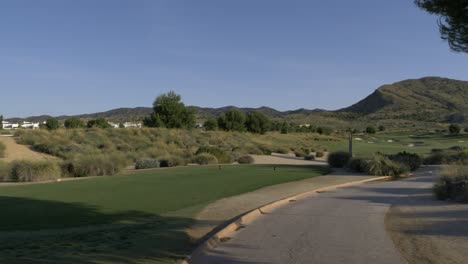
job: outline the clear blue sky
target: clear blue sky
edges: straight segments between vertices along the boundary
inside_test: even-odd
[[[415,7],[412,0],[329,0],[325,1],[313,0],[170,0],[162,1],[125,0],[40,0],[5,0],[0,2],[0,84],[1,90],[0,113],[7,117],[46,114],[59,115],[97,112],[119,107],[149,106],[158,94],[172,90],[182,95],[185,104],[215,107],[229,105],[256,107],[266,105],[282,110],[301,108],[316,108],[335,109],[352,104],[370,93],[382,84],[426,76],[440,76],[464,80],[468,80],[468,55],[451,52],[447,44],[440,39],[436,23],[436,18]]]

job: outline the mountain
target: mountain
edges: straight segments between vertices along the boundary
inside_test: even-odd
[[[349,112],[357,114],[369,119],[402,119],[435,122],[463,122],[468,116],[468,82],[437,77],[427,77],[419,79],[413,79],[382,86],[364,99],[349,107],[338,110],[337,112]]]
[[[458,122],[468,122],[468,82],[437,77],[427,77],[419,79],[412,79],[381,86],[371,94],[362,100],[348,107],[334,111],[315,109],[311,110],[302,108],[288,111],[281,111],[265,106],[258,108],[242,108],[230,106],[215,108],[188,106],[197,113],[197,120],[202,121],[210,117],[216,117],[229,110],[236,109],[245,113],[253,111],[258,111],[274,119],[280,119],[298,123],[322,124],[339,127],[362,126],[374,121],[391,126],[402,126],[411,127],[417,122],[421,123]],[[133,121],[140,120],[152,112],[152,107],[138,107],[134,108],[119,108],[104,112],[85,114],[74,116],[84,119],[103,117],[113,121]],[[26,118],[10,118],[9,121],[43,121],[51,116],[34,116]],[[60,121],[72,116],[57,116]],[[425,124],[426,128],[433,125]]]

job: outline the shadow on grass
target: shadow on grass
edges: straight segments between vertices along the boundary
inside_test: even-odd
[[[80,264],[103,263],[175,263],[175,260],[183,258],[190,253],[191,245],[185,229],[194,221],[190,218],[168,217],[133,211],[108,214],[100,212],[95,208],[79,204],[9,197],[0,197],[0,205],[2,212],[0,219],[0,258],[2,263],[75,263]],[[70,226],[67,222],[75,217],[79,219],[78,223],[83,226],[79,228]],[[89,223],[100,224],[99,226],[84,226]],[[73,219],[73,223],[77,224],[77,219]]]

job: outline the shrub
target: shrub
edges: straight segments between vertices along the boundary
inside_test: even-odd
[[[407,165],[390,160],[389,158],[381,154],[375,154],[371,160],[367,164],[367,170],[368,174],[378,176],[391,176],[396,178],[401,176],[405,174],[410,171],[409,167]]]
[[[195,163],[202,165],[215,164],[219,163],[218,162],[217,158],[213,155],[208,153],[201,153],[193,157],[192,161]]]
[[[9,180],[13,181],[22,182],[31,182],[38,181],[51,180],[60,178],[61,174],[61,170],[57,163],[50,161],[15,161],[11,163],[11,171]]]
[[[213,131],[218,129],[218,124],[216,119],[212,117],[210,118],[204,122],[203,126],[206,131]]]
[[[349,169],[353,171],[360,172],[367,172],[367,170],[368,164],[366,160],[361,158],[351,158],[348,162],[346,166]]]
[[[345,166],[349,161],[351,157],[349,153],[347,152],[333,152],[329,154],[328,159],[328,164],[331,166],[329,167],[341,168]]]
[[[159,159],[160,161],[160,167],[173,167],[177,166],[186,165],[185,161],[182,158],[172,155],[168,156],[166,156]]]
[[[286,148],[278,148],[274,151],[277,153],[284,154],[288,154],[289,152],[290,151]]]
[[[375,134],[376,132],[376,128],[372,126],[367,126],[366,129],[366,133],[371,134]]]
[[[155,159],[140,159],[135,162],[135,169],[139,170],[140,169],[146,169],[155,168],[159,168],[160,164],[160,161]]]
[[[455,124],[451,124],[449,127],[449,132],[451,135],[455,135],[459,134],[461,130],[460,126]]]
[[[438,165],[447,164],[452,160],[451,155],[447,154],[449,153],[441,152],[435,152],[431,154],[423,159],[423,164],[428,165]]]
[[[58,129],[60,125],[59,126],[59,121],[55,118],[51,118],[47,119],[47,120],[45,124],[45,127],[49,130],[54,130]]]
[[[196,154],[206,153],[214,155],[219,163],[232,163],[231,157],[223,150],[217,147],[206,146],[202,146],[197,150]]]
[[[324,152],[320,151],[317,151],[315,154],[316,157],[323,157],[324,156]]]
[[[431,153],[438,153],[443,152],[443,149],[433,148],[432,150],[431,148]]]
[[[11,172],[11,168],[10,164],[6,163],[7,162],[0,161],[0,181],[9,181],[10,179]]]
[[[71,117],[73,118],[66,119],[64,123],[65,128],[69,129],[80,128],[84,128],[85,126],[84,122],[80,119],[76,117]]]
[[[270,155],[272,154],[272,150],[267,146],[263,145],[259,145],[258,147],[264,156],[265,155]]]
[[[306,156],[306,154],[304,152],[300,151],[295,151],[295,157],[301,157],[301,158]]]
[[[241,164],[250,164],[254,163],[254,161],[253,157],[252,157],[248,155],[244,155],[246,156],[242,156],[237,159],[238,163]]]
[[[422,164],[422,160],[420,156],[414,153],[409,153],[405,151],[398,153],[394,155],[390,155],[388,156],[390,160],[404,164],[409,167],[411,171],[414,171],[418,169]]]
[[[1,141],[0,144],[0,158],[4,158],[5,157],[5,153],[6,147]]]
[[[315,156],[313,155],[307,155],[303,158],[306,160],[310,160],[308,161],[315,160]]]
[[[459,151],[459,152],[464,150],[465,149],[461,146],[453,146],[448,149],[455,151]]]
[[[97,176],[114,175],[120,172],[126,166],[127,162],[125,158],[122,154],[116,153],[109,154],[101,154],[81,155],[76,158],[72,161],[70,161],[69,170],[69,174],[75,177],[93,176]]]
[[[468,166],[452,166],[446,168],[442,171],[442,175],[434,186],[433,191],[436,197],[441,200],[451,199],[452,200],[462,202],[468,202]]]

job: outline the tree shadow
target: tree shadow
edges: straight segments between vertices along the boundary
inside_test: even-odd
[[[0,218],[0,259],[2,263],[74,263],[81,264],[104,263],[173,263],[189,254],[192,247],[185,229],[192,224],[194,220],[190,218],[164,216],[135,211],[130,211],[114,213],[103,213],[94,207],[81,204],[0,196],[0,206],[3,211]],[[74,217],[78,217],[72,221],[74,226],[68,223]]]

